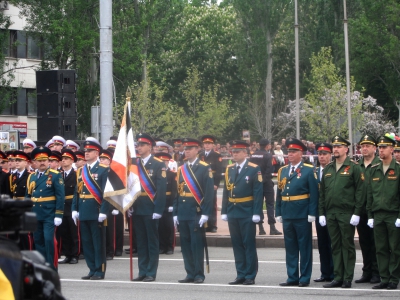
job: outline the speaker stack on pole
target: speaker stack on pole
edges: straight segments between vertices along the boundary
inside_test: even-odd
[[[67,139],[76,139],[77,135],[77,109],[76,86],[76,75],[75,70],[52,70],[48,71],[36,71],[37,102],[37,123],[38,141],[44,143],[51,139],[54,135],[59,135]]]

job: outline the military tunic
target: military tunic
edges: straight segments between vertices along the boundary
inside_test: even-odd
[[[332,251],[334,266],[334,281],[352,281],[354,275],[355,259],[355,251],[354,238],[355,228],[350,222],[352,215],[360,216],[365,202],[363,195],[363,182],[364,176],[359,165],[347,157],[340,169],[336,172],[336,163],[332,162],[327,165],[323,171],[323,176],[320,187],[319,210],[319,215],[326,215],[328,229],[331,240]]]
[[[313,166],[301,162],[295,171],[290,175],[291,170],[288,165],[280,168],[278,172],[278,184],[275,216],[282,216],[285,245],[287,274],[288,276],[287,283],[297,284],[298,283],[309,284],[312,271],[312,225],[308,220],[308,216],[316,216],[317,212],[318,196],[318,183],[315,175]],[[299,270],[299,252],[300,254],[300,273]]]
[[[26,197],[31,199],[33,202],[33,206],[32,211],[36,213],[38,223],[37,230],[33,233],[35,247],[45,258],[52,268],[57,270],[58,262],[57,242],[55,236],[54,217],[62,218],[64,211],[64,199],[65,195],[64,190],[64,182],[59,172],[48,168],[39,179],[39,171],[30,175],[27,182]]]
[[[262,215],[263,193],[262,176],[260,167],[246,160],[242,170],[236,177],[237,168],[235,163],[227,166],[225,173],[225,180],[222,203],[221,214],[226,214],[228,218],[228,224],[234,253],[237,278],[242,279],[255,279],[258,269],[258,261],[256,247],[256,224],[252,220],[253,215]]]
[[[367,211],[369,219],[374,219],[374,234],[378,267],[382,283],[393,283],[397,285],[400,279],[400,228],[395,226],[396,220],[400,218],[400,166],[393,158],[388,169],[384,174],[382,161],[372,166],[370,171],[367,189]]]

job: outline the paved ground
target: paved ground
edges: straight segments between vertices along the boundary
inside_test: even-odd
[[[62,282],[62,293],[68,299],[92,299],[96,300],[107,299],[157,299],[161,300],[168,299],[174,300],[179,299],[219,299],[245,299],[314,299],[318,300],[327,299],[351,299],[355,297],[361,297],[365,299],[400,299],[400,290],[390,291],[376,291],[371,289],[372,284],[353,284],[352,289],[324,289],[321,283],[312,282],[308,288],[290,287],[286,288],[278,286],[279,283],[286,280],[285,255],[284,249],[278,248],[270,249],[266,248],[258,249],[259,263],[259,271],[256,281],[256,285],[250,286],[231,286],[226,284],[236,277],[232,248],[214,247],[209,249],[211,274],[206,274],[206,281],[202,284],[181,284],[176,281],[185,277],[182,256],[179,248],[176,248],[175,254],[169,256],[161,255],[157,278],[155,282],[150,283],[136,282],[129,281],[129,259],[126,255],[108,262],[105,280],[97,281],[84,281],[79,278],[87,274],[88,270],[84,261],[80,261],[77,265],[59,265],[59,272]],[[355,270],[355,279],[361,276],[361,253],[357,250],[357,264]],[[314,262],[312,279],[319,276],[319,262]],[[134,275],[137,276],[137,260],[134,258]],[[314,251],[314,261],[318,261],[318,252]]]

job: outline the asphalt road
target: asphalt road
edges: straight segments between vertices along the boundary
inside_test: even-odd
[[[284,249],[258,249],[259,263],[259,270],[256,280],[256,284],[252,286],[231,286],[226,284],[236,277],[232,248],[215,247],[209,249],[210,257],[210,274],[206,274],[206,278],[204,284],[181,284],[176,281],[185,277],[182,256],[179,248],[175,248],[175,254],[169,256],[161,255],[156,282],[151,283],[133,282],[129,281],[129,257],[125,255],[108,262],[107,266],[106,279],[97,281],[79,279],[88,273],[86,263],[82,260],[76,265],[59,265],[59,272],[62,283],[62,293],[68,299],[93,299],[97,300],[106,299],[147,299],[168,300],[184,299],[197,300],[216,299],[220,300],[227,299],[283,299],[287,300],[294,299],[351,299],[355,297],[363,297],[363,299],[400,299],[400,289],[395,291],[381,290],[371,290],[372,284],[354,284],[351,289],[336,288],[332,289],[324,289],[321,283],[311,282],[310,286],[305,288],[293,287],[281,287],[277,285],[286,280],[285,253]],[[312,278],[319,277],[318,251],[314,250],[314,261]],[[357,250],[357,263],[355,269],[355,280],[361,276],[361,252]],[[134,277],[137,277],[137,259],[134,258]]]

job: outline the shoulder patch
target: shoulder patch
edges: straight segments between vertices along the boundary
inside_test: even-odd
[[[60,172],[56,170],[50,169],[48,170],[51,172],[57,174],[61,173]]]
[[[257,167],[258,165],[251,162],[250,163],[249,161],[248,166],[254,167]]]
[[[313,165],[304,163],[303,165],[309,167],[314,168],[314,166]]]
[[[105,168],[107,168],[110,167],[104,164],[99,164],[99,166]]]
[[[352,159],[350,159],[351,163],[352,161],[353,163],[358,165],[358,162],[357,162]]]
[[[208,164],[207,163],[203,161],[199,161],[199,165],[200,164],[204,166],[208,166]]]
[[[227,168],[235,166],[235,164],[231,164],[227,166]]]
[[[164,162],[162,160],[156,157],[154,157],[155,160],[160,162]]]
[[[379,163],[372,165],[371,168],[375,167],[380,165],[380,163]],[[397,162],[396,161],[396,163],[397,163]]]

